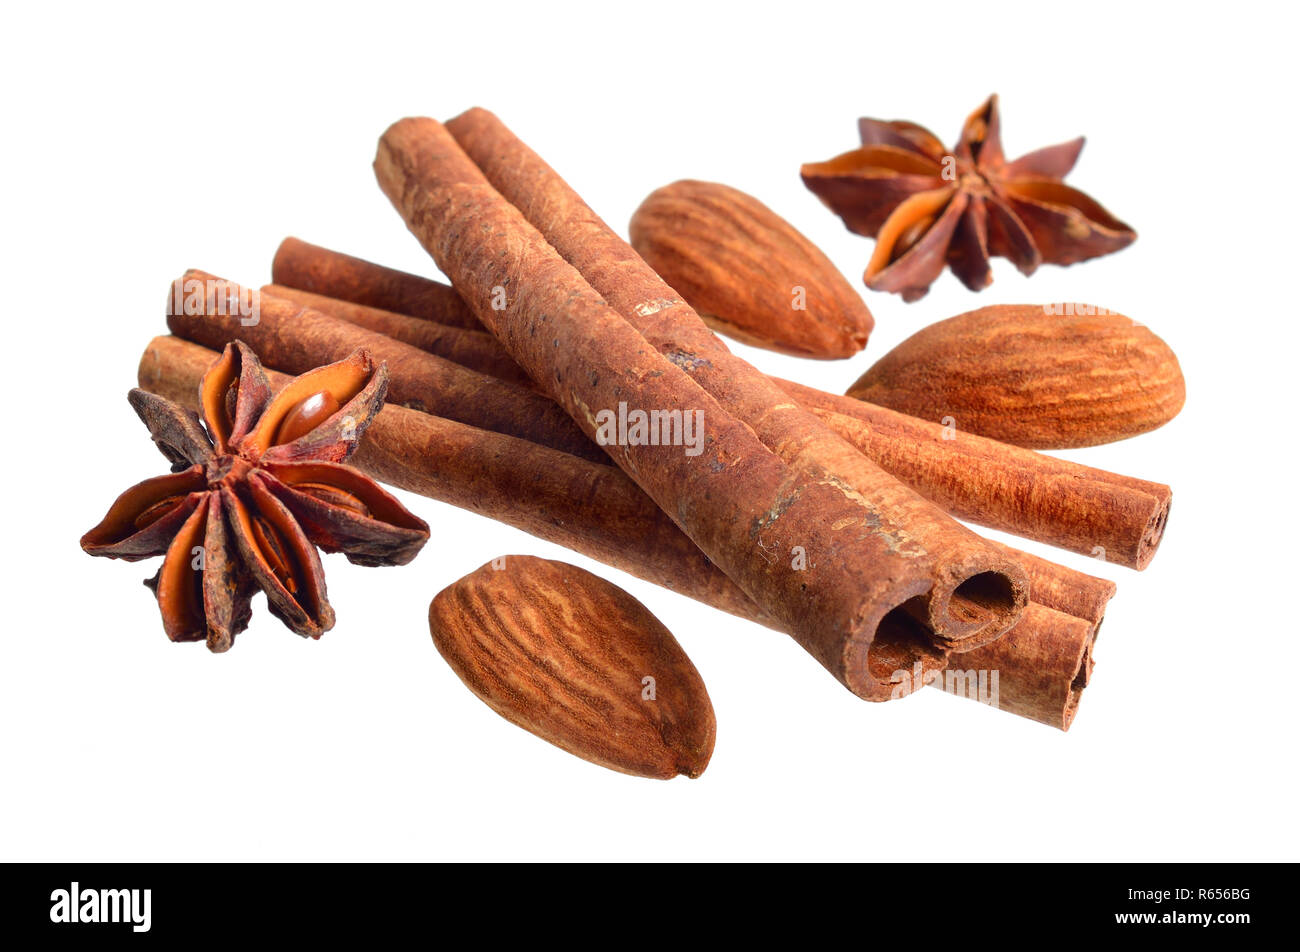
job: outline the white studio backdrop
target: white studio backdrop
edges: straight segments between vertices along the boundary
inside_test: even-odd
[[[6,616],[0,660],[0,860],[377,859],[1296,859],[1296,708],[1294,355],[1296,351],[1293,25],[1283,5],[1006,4],[913,6],[906,12],[863,3],[394,5],[252,4],[6,7],[2,176],[8,374],[4,570]],[[1098,645],[1096,674],[1068,735],[933,690],[883,706],[854,699],[791,640],[713,611],[506,527],[417,496],[402,497],[433,529],[427,549],[407,568],[363,569],[325,558],[338,625],[317,644],[295,638],[255,600],[253,624],[226,656],[166,641],[145,580],[157,566],[87,558],[76,542],[124,488],[166,468],[124,398],[147,340],[163,332],[166,288],[188,266],[257,286],[286,234],[425,275],[437,272],[377,188],[369,167],[379,133],[405,114],[447,118],[475,104],[493,109],[620,231],[645,194],[683,176],[724,182],[753,194],[819,244],[856,287],[871,250],[801,186],[798,166],[854,147],[858,116],[914,119],[953,141],[966,114],[997,91],[1009,156],[1086,133],[1089,142],[1069,179],[1139,231],[1137,243],[1115,255],[1025,278],[998,258],[993,286],[975,296],[946,273],[918,304],[863,290],[877,324],[866,352],[846,362],[811,362],[733,345],[763,370],[840,392],[885,351],[928,323],[989,303],[1090,301],[1144,321],[1178,353],[1189,386],[1185,411],[1161,431],[1063,457],[1174,485],[1175,499],[1163,550],[1142,574],[1025,542],[1016,544],[1119,583]],[[425,612],[437,590],[506,552],[566,559],[627,587],[674,631],[707,681],[719,722],[716,754],[701,780],[663,783],[620,776],[568,756],[498,718],[463,687],[431,646]]]

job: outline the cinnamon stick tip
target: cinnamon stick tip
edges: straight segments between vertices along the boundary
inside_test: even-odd
[[[868,701],[885,701],[910,693],[909,684],[919,687],[923,680],[913,677],[918,664],[922,673],[945,667],[947,654],[934,644],[933,634],[919,618],[918,605],[930,591],[930,585],[921,578],[899,586],[892,599],[883,600],[872,607],[869,615],[861,620],[843,645],[837,665],[826,665],[852,693]]]
[[[1142,534],[1134,560],[1134,569],[1144,570],[1154,557],[1163,538],[1172,502],[1172,492],[1167,492],[1160,499]]]
[[[1016,623],[1030,599],[1030,580],[1024,568],[1015,558],[990,556],[988,551],[976,551],[967,558],[944,567],[947,578],[936,586],[929,599],[928,612],[929,625],[949,649],[960,652],[971,650],[997,639]]]

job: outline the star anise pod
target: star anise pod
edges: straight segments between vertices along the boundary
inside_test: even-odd
[[[428,526],[370,479],[345,463],[386,397],[388,370],[362,351],[293,379],[275,397],[256,354],[240,341],[228,346],[202,380],[199,394],[202,417],[148,391],[132,389],[128,399],[173,467],[173,473],[136,484],[117,499],[101,523],[80,539],[89,554],[133,561],[165,554],[159,573],[146,583],[155,591],[167,636],[174,641],[206,640],[211,651],[225,651],[249,622],[251,597],[259,587],[266,595],[270,611],[298,634],[316,638],[334,625],[317,546],[327,552],[343,551],[352,562],[369,566],[409,563],[428,538]]]
[[[859,119],[862,147],[825,161],[802,166],[802,181],[854,232],[878,241],[864,275],[866,285],[875,290],[900,293],[907,302],[922,298],[947,264],[968,288],[977,292],[991,283],[990,256],[1007,257],[1026,276],[1043,262],[1066,265],[1119,250],[1134,241],[1136,233],[1090,197],[1063,183],[1083,148],[1083,138],[1040,149],[1008,163],[1002,149],[996,94],[966,120],[958,144],[949,152],[932,132],[911,122]]]

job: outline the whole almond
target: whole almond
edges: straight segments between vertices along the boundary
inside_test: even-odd
[[[1074,448],[1112,442],[1158,428],[1175,416],[1184,404],[1185,384],[1177,359],[1168,345],[1144,326],[1124,316],[1086,305],[999,305],[962,314],[924,328],[887,353],[849,389],[848,395],[932,421],[951,422],[956,428],[1032,449]]]
[[[631,244],[673,289],[715,330],[747,344],[800,356],[831,360],[850,356],[863,348],[875,322],[863,300],[823,253],[783,219],[753,197],[724,185],[685,179],[654,191],[635,212],[629,226]]]
[[[428,621],[436,648],[470,690],[502,717],[573,754],[616,771],[665,780],[681,774],[696,778],[707,767],[714,745],[716,725],[713,709],[701,677],[671,633],[637,600],[613,584],[570,564],[513,554],[493,560],[440,592],[431,603]]]

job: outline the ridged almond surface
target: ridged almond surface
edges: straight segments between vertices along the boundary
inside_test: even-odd
[[[850,396],[936,422],[952,417],[956,428],[1031,449],[1073,448],[1112,442],[1158,428],[1178,414],[1185,400],[1185,384],[1177,359],[1168,345],[1144,326],[1124,316],[1088,306],[999,305],[984,308],[935,323],[908,338],[873,365],[847,392]]]
[[[655,271],[715,330],[745,343],[793,355],[823,359],[850,357],[864,347],[874,323],[866,304],[825,255],[791,225],[753,197],[722,184],[685,180],[657,189],[634,213],[629,226],[631,244]]]
[[[681,774],[696,778],[706,768],[713,750],[716,727],[712,706],[700,675],[670,632],[637,600],[613,584],[570,564],[513,554],[488,563],[440,592],[430,605],[430,629],[437,649],[471,691],[505,719],[584,759],[621,772],[665,780]]]

